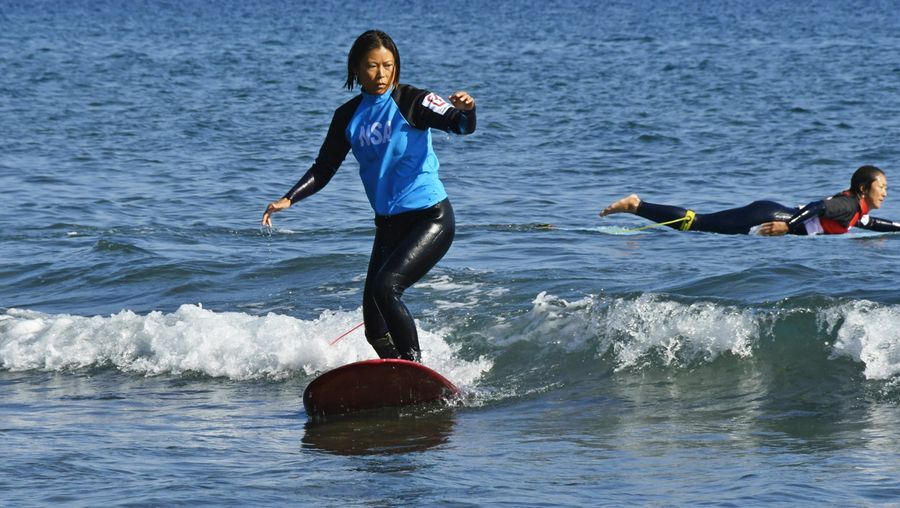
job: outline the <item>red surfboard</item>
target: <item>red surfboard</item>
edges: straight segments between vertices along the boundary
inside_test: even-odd
[[[459,389],[435,371],[419,363],[400,359],[375,359],[348,364],[321,374],[306,387],[303,397],[304,406],[308,415],[314,417],[345,414],[365,410],[389,407],[397,407],[438,401],[452,398],[460,394]]]

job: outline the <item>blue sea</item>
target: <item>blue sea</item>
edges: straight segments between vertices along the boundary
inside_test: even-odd
[[[874,163],[900,183],[900,4],[893,1],[424,1],[0,0],[0,502],[0,506],[900,506],[900,234],[856,233],[838,237],[729,236],[651,228],[636,215],[597,216],[607,204],[629,193],[706,213],[763,199],[798,205],[843,191],[857,166]],[[404,297],[417,319],[425,363],[461,387],[463,397],[446,407],[393,410],[315,425],[304,412],[301,395],[314,376],[343,364],[375,357],[360,329],[330,344],[361,321],[361,295],[373,233],[373,217],[351,156],[325,190],[275,217],[272,230],[259,226],[264,208],[294,185],[318,153],[334,109],[354,95],[343,87],[347,51],[357,35],[371,27],[388,31],[401,49],[402,81],[446,95],[462,88],[478,100],[479,130],[466,138],[434,132],[441,173],[457,215],[458,235],[446,258]],[[878,216],[900,220],[900,200],[890,193]]]

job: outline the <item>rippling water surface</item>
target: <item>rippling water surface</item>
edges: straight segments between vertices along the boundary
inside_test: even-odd
[[[765,198],[796,205],[841,191],[858,165],[877,164],[894,180],[900,113],[899,9],[891,2],[724,2],[697,6],[658,2],[278,2],[48,2],[0,2],[0,413],[0,505],[517,505],[891,505],[900,500],[900,316],[898,235],[861,233],[841,237],[769,238],[629,229],[647,224],[634,216],[597,217],[598,210],[627,193],[708,212]],[[276,217],[271,232],[258,226],[265,204],[287,190],[308,167],[318,150],[334,109],[353,95],[341,87],[347,50],[357,34],[375,26],[390,32],[401,48],[403,81],[444,94],[465,88],[478,100],[479,131],[465,138],[434,133],[443,178],[457,213],[458,235],[447,257],[405,297],[420,328],[424,361],[462,387],[465,397],[450,408],[381,413],[322,425],[308,423],[299,397],[311,378],[328,369],[373,356],[360,331],[328,344],[361,321],[361,292],[372,236],[372,216],[351,157],[323,192]],[[900,204],[890,195],[877,215],[900,220]]]

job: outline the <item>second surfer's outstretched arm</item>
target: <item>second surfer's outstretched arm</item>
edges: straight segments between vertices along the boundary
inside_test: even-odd
[[[896,222],[885,219],[874,217],[866,216],[857,223],[858,227],[872,231],[881,232],[900,232],[900,222]]]

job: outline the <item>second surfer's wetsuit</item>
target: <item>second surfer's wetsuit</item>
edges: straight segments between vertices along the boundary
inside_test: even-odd
[[[363,295],[363,311],[366,337],[380,357],[419,360],[420,350],[414,319],[400,298],[405,290],[421,278],[446,254],[454,238],[455,222],[453,211],[438,174],[439,163],[433,150],[430,128],[461,134],[473,133],[476,126],[475,110],[465,111],[457,109],[436,94],[407,85],[400,85],[379,96],[363,92],[338,108],[333,117],[325,140],[313,165],[284,197],[294,203],[318,191],[329,182],[351,149],[360,166],[359,172],[368,198],[375,213],[376,232]]]
[[[900,231],[900,223],[868,216],[869,209],[865,201],[846,191],[830,198],[810,203],[802,207],[791,208],[772,201],[756,201],[746,206],[707,214],[698,214],[690,210],[675,206],[655,204],[641,201],[635,214],[655,222],[665,223],[673,229],[710,232],[725,234],[748,234],[752,228],[767,222],[778,221],[787,222],[789,229],[788,233],[797,235],[836,234],[846,233],[854,226],[875,231],[888,232]]]

